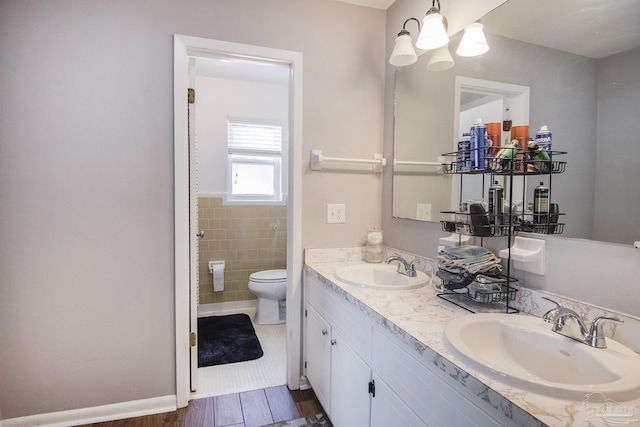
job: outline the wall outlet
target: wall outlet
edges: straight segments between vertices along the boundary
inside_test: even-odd
[[[344,204],[327,204],[327,223],[331,224],[340,223],[346,223],[346,213]]]
[[[416,219],[418,220],[427,221],[431,221],[432,211],[432,204],[417,204]]]

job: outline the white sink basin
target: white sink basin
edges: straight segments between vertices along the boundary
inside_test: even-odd
[[[450,322],[445,329],[445,342],[460,360],[482,373],[509,385],[553,397],[582,401],[589,393],[602,392],[608,399],[622,401],[640,397],[640,355],[619,343],[607,337],[607,349],[596,349],[551,331],[551,325],[536,317],[510,314],[476,314],[460,317]]]
[[[417,277],[409,277],[397,272],[397,265],[393,264],[360,264],[339,268],[335,274],[336,278],[347,284],[364,288],[378,290],[404,290],[417,289],[422,287],[429,283],[430,277],[423,272],[417,271]]]

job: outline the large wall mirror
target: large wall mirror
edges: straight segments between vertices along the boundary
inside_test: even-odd
[[[457,128],[461,111],[478,102],[479,94],[456,92],[456,80],[464,77],[530,88],[528,120],[531,137],[544,124],[553,132],[553,149],[567,152],[563,159],[567,164],[566,172],[553,177],[552,202],[558,203],[566,224],[562,236],[626,244],[640,239],[640,223],[636,214],[640,209],[640,122],[640,2],[635,0],[509,0],[482,18],[486,34],[491,50],[480,57],[464,58],[454,55],[455,66],[447,71],[427,72],[428,53],[421,55],[417,63],[396,71],[393,196],[393,217],[417,220],[438,221],[450,216],[440,216],[438,212],[455,209],[458,203],[458,181],[455,176],[440,174],[437,167],[401,164],[405,161],[436,162],[441,154],[454,151],[461,133]],[[452,36],[449,45],[453,54],[461,35]],[[521,118],[512,118],[515,125]]]

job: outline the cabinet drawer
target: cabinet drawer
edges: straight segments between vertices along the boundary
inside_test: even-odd
[[[305,275],[306,296],[308,304],[312,305],[325,320],[330,324],[334,331],[338,332],[349,344],[350,346],[365,363],[371,365],[371,355],[373,327],[366,318],[357,313],[354,308],[350,306],[345,302],[341,301],[339,296],[335,295],[315,279]]]
[[[467,397],[451,386],[445,373],[423,363],[403,349],[382,332],[375,331],[373,339],[373,370],[428,426],[495,426],[514,425],[513,422],[500,414],[495,414],[500,418],[500,422],[485,412]]]

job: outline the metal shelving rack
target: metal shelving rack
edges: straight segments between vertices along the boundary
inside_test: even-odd
[[[471,293],[467,288],[460,292],[449,291],[438,294],[439,297],[471,312],[488,311],[495,312],[518,313],[517,309],[509,306],[509,302],[513,300],[518,289],[512,286],[520,282],[511,276],[511,248],[514,238],[519,231],[543,234],[562,234],[565,223],[551,222],[551,212],[540,214],[525,214],[525,198],[521,211],[511,212],[502,215],[509,220],[500,224],[493,223],[478,225],[479,221],[474,221],[470,212],[444,211],[455,216],[455,221],[441,221],[444,231],[483,238],[494,237],[507,237],[508,254],[506,274],[501,283],[501,290],[480,295]],[[565,172],[566,162],[553,159],[568,153],[559,151],[548,151],[549,160],[528,160],[525,155],[518,159],[515,155],[508,159],[498,159],[488,156],[484,158],[487,169],[477,170],[470,170],[460,167],[460,161],[445,162],[442,166],[444,173],[461,175],[460,187],[462,191],[463,185],[462,175],[483,175],[483,198],[485,191],[485,176],[489,176],[492,183],[496,176],[508,176],[508,199],[510,207],[513,200],[514,177],[549,176],[549,200],[551,199],[552,175]],[[460,151],[442,154],[446,158],[460,159]],[[526,189],[526,179],[523,179],[523,197]],[[474,149],[461,151],[471,154]],[[461,190],[459,204],[463,203]],[[517,217],[519,222],[513,222]],[[564,214],[557,212],[558,216]]]

